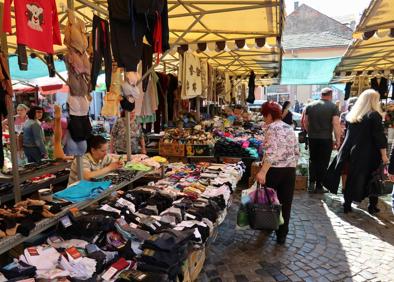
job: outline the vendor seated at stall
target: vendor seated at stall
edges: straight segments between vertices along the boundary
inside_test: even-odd
[[[91,137],[88,143],[88,151],[82,158],[82,174],[84,180],[91,180],[95,178],[99,178],[117,169],[121,168],[123,164],[121,160],[114,160],[108,153],[108,141],[103,137],[99,135]],[[78,181],[77,161],[75,159],[71,166],[70,175],[68,185]]]

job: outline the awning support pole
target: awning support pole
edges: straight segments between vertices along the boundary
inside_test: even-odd
[[[8,115],[7,114],[8,125],[10,137],[10,144],[12,168],[13,180],[13,188],[15,204],[21,200],[20,177],[18,167],[17,144],[17,137],[15,132],[14,113],[15,115],[13,104],[12,97],[6,94],[6,104]],[[1,46],[5,56],[8,56],[8,46],[7,37],[5,33],[1,33],[1,40],[2,46]],[[3,16],[3,12],[4,4],[0,2],[0,19],[2,22]],[[8,69],[10,67],[7,65]]]

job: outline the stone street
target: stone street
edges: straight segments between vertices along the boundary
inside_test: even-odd
[[[391,264],[394,260],[394,217],[391,211],[391,207],[382,201],[378,202],[381,211],[377,217],[369,215],[366,210],[367,202],[362,202],[359,207],[353,203],[353,213],[343,214],[340,197],[328,194],[322,195],[310,195],[305,192],[296,192],[294,199],[289,234],[285,245],[281,246],[276,244],[275,235],[249,229],[243,230],[236,230],[236,217],[239,204],[238,196],[229,210],[228,216],[220,228],[218,236],[210,246],[205,265],[199,279],[200,282],[210,281],[214,282],[283,281],[394,281],[394,268]]]

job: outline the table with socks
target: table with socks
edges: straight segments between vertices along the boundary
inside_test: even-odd
[[[63,278],[69,281],[190,281],[190,274],[188,261],[192,253],[203,250],[225,217],[227,208],[231,202],[231,195],[246,169],[241,161],[237,164],[217,164],[201,163],[196,165],[176,163],[168,165],[164,179],[133,189],[121,190],[102,201],[96,206],[70,214],[59,223],[54,233],[39,245],[27,248],[11,262],[1,267],[0,271],[6,279],[25,278],[48,279]]]

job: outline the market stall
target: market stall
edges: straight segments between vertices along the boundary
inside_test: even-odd
[[[214,237],[218,225],[224,220],[227,208],[231,203],[231,195],[245,171],[244,163],[224,164],[205,163],[192,165],[191,157],[217,157],[214,153],[213,134],[200,129],[183,136],[184,156],[189,158],[189,164],[168,164],[166,178],[142,187],[134,187],[134,183],[153,171],[161,171],[166,160],[160,157],[147,158],[142,131],[159,133],[171,123],[175,124],[181,116],[194,110],[197,121],[201,120],[201,108],[236,101],[254,100],[254,79],[263,79],[269,84],[279,81],[282,54],[281,37],[284,13],[283,1],[167,1],[151,1],[153,6],[148,7],[138,0],[133,7],[128,7],[130,1],[94,1],[82,0],[50,1],[44,3],[45,9],[29,4],[27,17],[19,3],[4,2],[1,6],[3,23],[2,44],[2,85],[5,98],[3,118],[7,115],[10,141],[12,166],[0,178],[0,182],[12,182],[13,195],[5,194],[1,201],[15,200],[15,204],[3,205],[1,209],[0,253],[4,253],[21,243],[34,241],[34,247],[25,249],[15,262],[0,268],[7,279],[22,276],[14,271],[20,265],[26,266],[25,276],[48,279],[59,277],[70,277],[74,279],[115,280],[120,270],[128,269],[129,275],[139,275],[141,282],[146,277],[158,277],[158,281],[192,281],[196,279],[204,261],[205,248]],[[48,155],[45,146],[40,144],[40,161],[33,165],[18,166],[17,137],[15,133],[13,95],[7,64],[7,55],[16,52],[20,71],[27,72],[34,70],[34,65],[27,59],[28,55],[37,58],[46,63],[49,77],[56,76],[65,83],[68,92],[65,110],[56,105],[50,108],[53,127],[52,160],[47,160]],[[110,140],[110,154],[100,146],[93,149],[106,155],[97,159],[91,154],[84,154],[92,133],[100,134],[103,144]],[[52,175],[71,169],[68,187],[41,190],[55,184]],[[93,105],[100,110],[95,115],[104,120],[102,128],[97,129],[91,119],[89,107]],[[167,131],[164,136],[151,134],[152,139],[163,137],[160,143],[166,144],[176,137],[175,132]],[[94,93],[97,88],[99,74],[105,72],[104,84],[99,87],[102,93],[98,102]],[[156,239],[179,242],[163,252]],[[87,176],[105,168],[104,158],[108,164],[117,163],[98,178]],[[51,267],[42,269],[43,259],[31,260],[34,255],[47,257]],[[67,76],[60,73],[59,60],[64,61],[67,71]],[[26,140],[29,133],[24,131],[23,149],[30,148]],[[38,190],[40,199],[31,199],[31,193]],[[48,25],[43,26],[40,17],[35,13],[43,13],[42,17]],[[250,97],[246,94],[248,77]],[[169,256],[167,251],[174,251],[176,256]],[[30,36],[26,36],[26,28],[30,28]],[[67,124],[66,128],[61,127],[64,119]],[[216,136],[220,136],[226,132],[217,132]],[[38,119],[35,114],[29,121]],[[50,262],[51,255],[57,259]]]
[[[394,24],[391,18],[391,13],[394,12],[394,7],[392,1],[372,1],[369,7],[365,10],[353,36],[353,42],[337,66],[334,72],[334,76],[331,82],[334,83],[339,82],[346,83],[346,99],[351,96],[358,96],[364,89],[373,88],[380,93],[383,100],[391,96],[388,90],[392,89],[390,81],[392,80],[394,52],[393,46],[394,40],[392,40]]]

